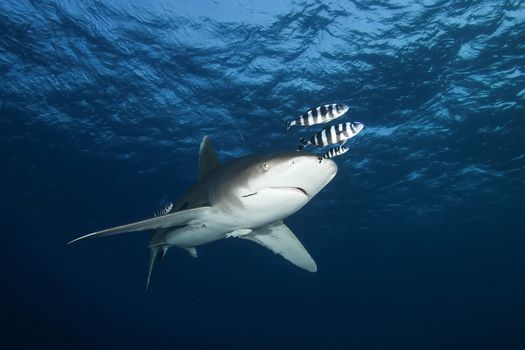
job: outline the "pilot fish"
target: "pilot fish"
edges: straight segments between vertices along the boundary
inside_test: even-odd
[[[298,150],[302,150],[304,148],[309,145],[313,145],[323,147],[339,143],[342,144],[359,133],[364,127],[364,124],[357,122],[347,122],[336,125],[333,125],[325,128],[314,135],[310,139],[300,138],[299,143]]]
[[[326,104],[309,110],[294,120],[286,121],[287,131],[291,127],[295,125],[304,126],[309,126],[328,122],[333,120],[343,115],[348,111],[349,107],[344,104]]]
[[[154,217],[162,216],[170,213],[173,208],[173,203],[170,202],[166,204],[165,207],[154,213]]]
[[[344,145],[342,145],[332,148],[329,150],[323,155],[318,157],[320,163],[322,160],[323,159],[328,159],[341,155],[345,153],[349,150],[349,148],[343,144]]]

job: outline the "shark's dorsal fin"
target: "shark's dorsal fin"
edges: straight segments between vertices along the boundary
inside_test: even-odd
[[[205,136],[202,141],[200,145],[199,154],[199,179],[203,178],[206,174],[220,165],[218,158],[212,143],[208,136]]]
[[[295,265],[310,272],[317,272],[317,265],[313,259],[301,243],[288,227],[283,222],[275,222],[275,223],[255,229],[249,234],[239,236],[239,238],[250,240],[263,246],[280,255]]]

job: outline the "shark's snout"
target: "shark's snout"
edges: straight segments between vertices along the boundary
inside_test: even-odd
[[[333,175],[332,176],[332,177],[336,175],[338,169],[337,165],[333,160],[329,159],[324,159],[324,161],[319,163],[318,161],[319,166],[320,165],[326,167],[328,173]],[[317,158],[316,159],[317,161]]]
[[[300,188],[307,194],[309,198],[313,197],[333,179],[337,172],[337,166],[335,162],[329,159],[326,159],[319,163],[318,156],[306,152],[295,157],[290,160],[290,173],[293,173],[292,180],[296,183],[295,187]]]
[[[306,163],[308,169],[304,169],[307,171],[309,170],[315,173],[321,172],[320,176],[325,175],[331,176],[332,179],[336,174],[338,169],[337,165],[333,160],[329,159],[324,159],[320,163],[318,156],[312,154],[308,154],[301,157],[302,162]]]

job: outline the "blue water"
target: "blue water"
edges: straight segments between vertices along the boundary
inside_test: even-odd
[[[2,342],[16,348],[161,348],[468,349],[525,349],[525,245],[523,218],[525,203],[525,1],[498,0],[330,1],[49,1],[1,0],[0,7],[0,217],[2,225]],[[350,152],[335,159],[339,166],[338,176],[300,212],[285,220],[317,262],[319,272],[308,274],[252,242],[231,239],[200,247],[198,260],[173,248],[154,273],[149,293],[143,292],[149,255],[147,234],[140,233],[64,245],[79,235],[148,217],[181,194],[196,178],[198,145],[204,135],[211,135],[222,161],[246,154],[295,149],[298,139],[318,129],[296,129],[284,135],[284,118],[293,118],[310,107],[332,102],[346,102],[352,110],[343,120],[363,121],[366,129],[349,142]]]

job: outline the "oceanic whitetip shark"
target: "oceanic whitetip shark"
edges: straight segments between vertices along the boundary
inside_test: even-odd
[[[120,234],[135,231],[154,230],[149,248],[151,252],[150,263],[146,285],[147,290],[155,261],[164,255],[170,247],[174,246],[187,250],[192,256],[197,257],[196,247],[208,243],[226,238],[235,237],[250,240],[263,246],[280,255],[293,264],[310,272],[317,272],[317,265],[302,244],[282,220],[299,210],[333,179],[337,172],[337,166],[331,159],[324,159],[320,163],[316,155],[302,151],[293,151],[242,157],[221,165],[210,140],[205,136],[199,150],[199,179],[187,192],[162,215],[152,218],[84,235],[68,243],[84,239]]]

